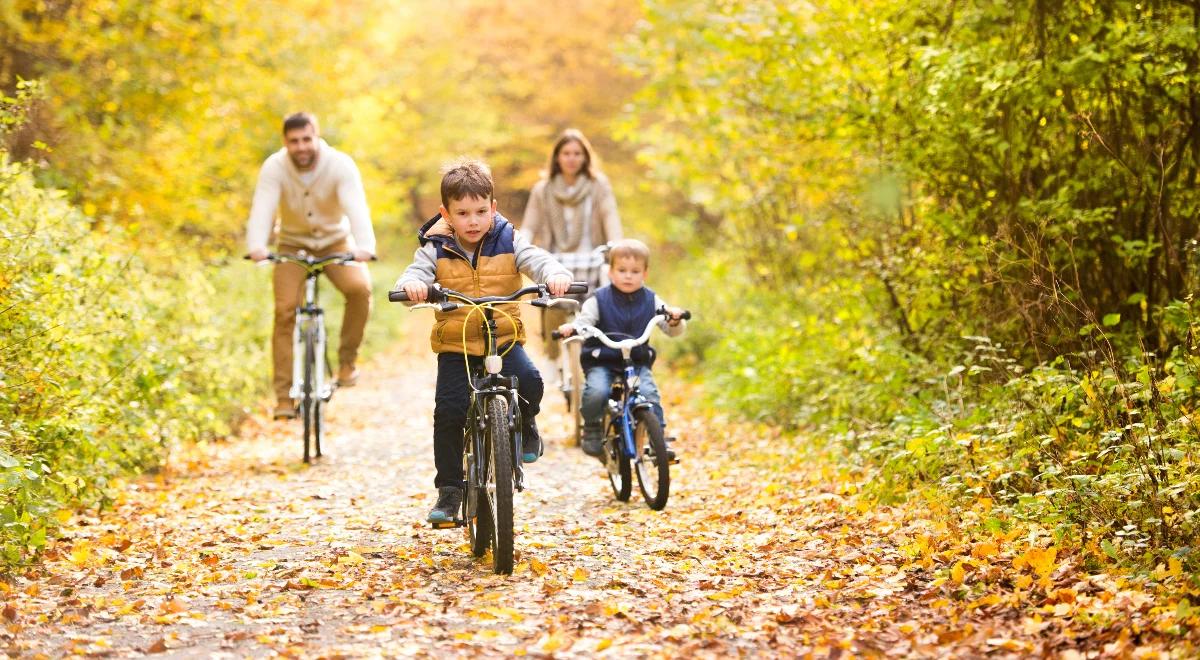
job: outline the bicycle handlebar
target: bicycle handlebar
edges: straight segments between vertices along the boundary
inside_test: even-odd
[[[355,255],[350,252],[345,252],[328,255],[324,257],[315,257],[308,255],[303,256],[277,253],[269,253],[264,260],[274,263],[292,262],[310,268],[332,264],[345,264],[355,261]],[[377,257],[372,255],[370,261],[377,261]],[[244,259],[251,260],[250,255],[244,255]]]
[[[442,311],[451,311],[458,307],[459,303],[450,302],[452,298],[460,301],[464,304],[477,305],[492,303],[512,302],[523,296],[533,293],[538,294],[539,298],[548,297],[549,293],[546,285],[542,284],[527,286],[508,296],[486,296],[478,298],[472,298],[454,290],[446,289],[435,283],[430,289],[425,302],[432,304],[442,303]],[[401,289],[388,291],[388,301],[393,302],[410,302],[407,292]],[[588,287],[587,282],[573,282],[568,288],[567,293],[587,293]]]
[[[593,326],[580,327],[574,336],[565,338],[565,341],[582,340],[593,336],[607,346],[616,350],[635,347],[646,342],[661,317],[670,317],[664,305],[658,309],[647,325],[645,330],[640,337],[614,341],[610,339],[607,335]],[[685,309],[680,315],[680,320],[691,320],[691,312]],[[556,339],[564,339],[558,329],[551,331],[551,338]]]

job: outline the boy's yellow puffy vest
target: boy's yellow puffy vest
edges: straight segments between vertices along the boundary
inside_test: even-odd
[[[468,257],[457,244],[448,223],[437,215],[423,227],[420,236],[423,242],[433,242],[437,249],[435,281],[443,287],[474,297],[508,295],[522,287],[522,277],[517,268],[514,250],[514,227],[497,213],[491,230],[484,236],[477,248],[476,264],[473,268]],[[483,314],[466,307],[449,313],[435,312],[436,322],[431,333],[431,348],[435,353],[464,352],[464,327],[466,352],[476,356],[486,354],[482,326]],[[497,347],[513,342],[524,343],[525,333],[517,303],[495,306]]]

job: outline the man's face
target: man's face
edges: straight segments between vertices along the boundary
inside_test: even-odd
[[[294,129],[287,131],[284,136],[284,143],[290,159],[297,169],[304,170],[312,168],[315,164],[317,156],[318,140],[318,134],[316,129],[311,123],[302,128]]]
[[[482,239],[492,227],[494,215],[497,207],[495,201],[473,196],[468,196],[458,200],[449,200],[449,208],[440,208],[441,215],[449,222],[461,246],[468,250],[474,250]]]
[[[647,272],[647,267],[641,260],[631,256],[623,256],[615,259],[609,268],[609,279],[617,290],[627,294],[635,292],[642,288]]]

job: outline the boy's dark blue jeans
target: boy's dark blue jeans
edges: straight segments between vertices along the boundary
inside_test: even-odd
[[[470,399],[470,384],[464,355],[460,353],[439,353],[435,395],[434,426],[435,487],[463,486],[463,452],[464,430]],[[540,408],[543,393],[543,382],[540,374],[520,344],[514,344],[503,356],[502,375],[518,377],[519,405],[526,434]],[[479,356],[470,356],[471,366],[481,363],[483,358]]]

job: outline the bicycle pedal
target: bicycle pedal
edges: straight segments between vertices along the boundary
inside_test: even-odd
[[[446,521],[431,522],[430,525],[432,529],[452,529],[466,526],[465,520],[456,520]]]

